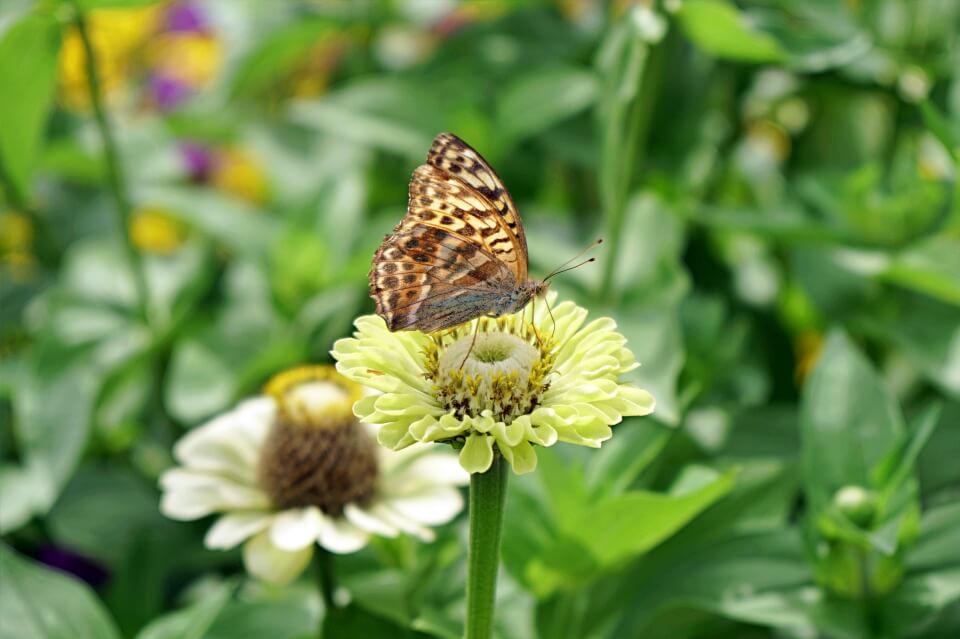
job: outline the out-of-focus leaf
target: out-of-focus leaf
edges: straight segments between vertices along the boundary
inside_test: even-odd
[[[916,419],[914,424],[902,443],[891,451],[872,471],[872,483],[882,489],[888,499],[910,477],[915,475],[917,459],[936,428],[941,416],[941,405],[928,406]]]
[[[960,239],[954,235],[942,234],[914,244],[897,255],[891,264],[881,275],[885,279],[900,285],[932,296],[954,305],[960,305]]]
[[[204,639],[260,639],[264,637],[309,637],[315,633],[319,622],[322,609],[318,594],[314,592],[312,597],[286,598],[264,601],[237,601],[228,603],[216,620],[204,635]]]
[[[208,632],[229,601],[233,588],[225,584],[221,584],[215,592],[208,593],[203,600],[185,609],[167,614],[152,622],[137,634],[137,639],[204,639],[210,636]]]
[[[184,340],[175,350],[171,361],[170,380],[165,389],[165,403],[173,416],[187,423],[194,423],[225,407],[237,392],[237,383],[235,373],[221,351],[212,345],[199,340]]]
[[[112,639],[120,636],[105,610],[87,586],[70,577],[40,567],[20,556],[4,544],[0,544],[0,572],[3,576],[3,586],[0,590],[0,636],[4,639]]]
[[[41,138],[54,93],[56,82],[57,60],[60,44],[60,25],[52,11],[37,10],[24,16],[10,28],[0,34],[0,83],[6,96],[0,103],[0,166],[21,199],[28,200],[29,180],[41,147]]]
[[[326,19],[309,18],[294,21],[265,37],[252,52],[247,55],[239,64],[232,78],[232,93],[237,96],[250,96],[269,88],[272,83],[293,69],[309,51],[326,37],[337,32],[335,24]]]
[[[99,374],[89,367],[76,363],[64,368],[49,370],[32,370],[24,377],[16,390],[14,401],[17,416],[16,431],[22,458],[42,497],[36,504],[36,512],[42,512],[51,507],[61,488],[73,472],[87,442],[94,403],[100,384]]]
[[[47,516],[46,522],[53,540],[59,544],[110,564],[116,563],[129,546],[133,532],[139,528],[155,527],[163,522],[157,506],[157,494],[141,477],[115,469],[100,469],[90,466],[82,468],[66,487],[61,497]]]
[[[0,534],[15,530],[27,522],[35,512],[42,510],[45,504],[49,504],[50,498],[46,480],[41,477],[33,477],[27,468],[22,467],[12,464],[3,464],[0,468],[0,523]]]
[[[770,35],[752,27],[747,16],[739,12],[734,5],[723,0],[686,0],[678,13],[680,23],[690,39],[698,46],[708,53],[723,58],[755,63],[783,61],[785,54],[777,40]]]
[[[322,635],[324,639],[368,639],[372,637],[395,637],[399,639],[407,637],[413,637],[413,632],[406,628],[401,627],[382,617],[373,614],[356,605],[351,604],[346,607],[328,611],[324,617]]]
[[[955,126],[944,116],[936,105],[929,101],[925,101],[919,106],[925,123],[927,127],[941,143],[956,163],[960,161],[960,134]]]
[[[321,100],[295,102],[290,108],[290,115],[295,122],[330,135],[346,138],[357,144],[398,154],[416,161],[422,160],[432,138],[437,132],[436,117],[431,120],[430,115],[436,107],[419,95],[419,90],[407,84],[399,84],[381,80],[359,83],[326,96]]]
[[[255,207],[207,189],[173,186],[155,186],[141,188],[136,191],[137,200],[160,208],[179,218],[186,224],[196,228],[209,237],[238,253],[263,254],[273,245],[279,226],[276,220]]]
[[[160,0],[78,0],[78,4],[84,9],[122,8],[133,8],[155,4]]]
[[[518,140],[537,134],[590,107],[596,99],[598,92],[598,82],[595,74],[573,67],[544,70],[540,69],[517,77],[499,96],[497,115],[502,133],[507,139]]]
[[[828,336],[824,349],[804,389],[801,407],[802,454],[806,492],[815,513],[825,508],[837,490],[847,485],[868,486],[871,470],[899,440],[903,432],[903,420],[898,407],[870,364],[841,331],[837,330]]]
[[[629,419],[615,427],[615,436],[598,451],[590,450],[591,458],[586,468],[586,482],[599,495],[613,495],[623,493],[653,461],[666,444],[671,434],[670,430],[649,421],[637,419]]]

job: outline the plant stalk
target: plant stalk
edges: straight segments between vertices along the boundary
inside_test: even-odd
[[[335,598],[336,586],[334,559],[333,555],[329,551],[322,547],[318,547],[317,552],[317,569],[316,574],[322,598],[327,614],[338,608]]]
[[[493,636],[496,584],[500,555],[500,545],[507,481],[508,463],[497,453],[492,465],[485,473],[472,473],[469,494],[469,518],[470,522],[468,556],[467,605],[465,631],[465,639],[489,639]]]
[[[110,120],[103,101],[100,78],[96,59],[85,15],[77,0],[73,0],[74,12],[74,21],[83,46],[88,89],[97,125],[102,141],[109,188],[115,204],[114,209],[135,287],[137,309],[142,319],[148,322],[148,290],[141,258],[129,234],[131,214],[129,199]]]

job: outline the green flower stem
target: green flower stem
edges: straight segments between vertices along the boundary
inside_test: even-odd
[[[472,473],[469,494],[469,513],[470,525],[468,555],[467,601],[465,639],[488,639],[493,636],[496,583],[500,557],[500,544],[507,480],[508,463],[497,453],[492,465],[485,473]]]
[[[317,578],[327,615],[338,607],[335,600],[335,595],[336,587],[335,576],[334,555],[322,547],[317,547]]]
[[[147,322],[148,289],[140,256],[130,237],[129,231],[131,212],[125,181],[122,171],[110,121],[103,102],[100,81],[95,54],[85,16],[77,0],[73,0],[74,10],[74,21],[83,46],[88,89],[97,124],[102,141],[109,187],[115,203],[114,209],[116,214],[133,279],[137,297],[136,304],[143,320]]]

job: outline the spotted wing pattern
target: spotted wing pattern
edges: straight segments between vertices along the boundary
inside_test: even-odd
[[[528,265],[527,248],[523,226],[516,208],[509,193],[496,173],[480,154],[458,137],[450,133],[441,133],[433,141],[427,159],[428,164],[457,179],[485,200],[495,213],[502,232],[495,238],[491,238],[496,256],[513,270],[518,282],[526,282]]]
[[[434,331],[451,327],[492,311],[526,279],[527,257],[521,224],[507,192],[485,161],[465,143],[450,134],[440,134],[433,143],[427,162],[415,171],[410,184],[407,214],[385,239],[375,254],[369,278],[371,295],[376,302],[377,313],[383,317],[391,330],[412,329]]]

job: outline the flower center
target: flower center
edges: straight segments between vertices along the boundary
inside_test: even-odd
[[[315,366],[298,368],[279,375],[267,384],[265,391],[277,401],[277,415],[262,448],[259,464],[259,483],[278,509],[316,506],[329,515],[338,517],[348,503],[366,501],[374,494],[378,477],[376,444],[352,414],[352,403],[361,396],[361,387],[337,374],[332,367]]]
[[[438,399],[445,408],[453,411],[457,417],[478,416],[489,409],[494,420],[510,423],[518,416],[529,413],[539,404],[543,394],[549,387],[548,377],[553,365],[553,345],[538,335],[531,325],[526,324],[516,332],[506,321],[481,318],[479,331],[474,335],[473,324],[459,327],[435,337],[425,354],[426,360],[427,378],[434,384]]]

